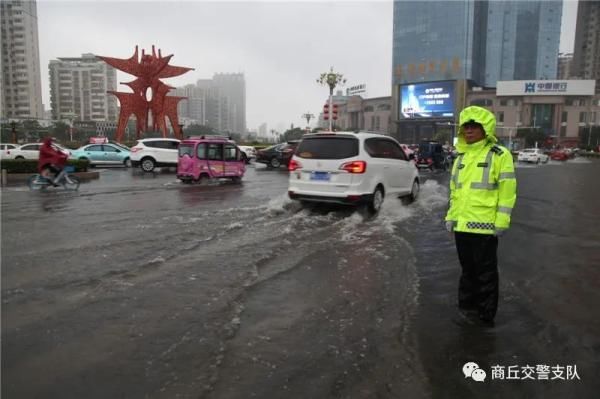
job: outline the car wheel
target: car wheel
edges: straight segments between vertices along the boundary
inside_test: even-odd
[[[141,169],[145,172],[151,172],[154,170],[155,166],[155,161],[151,158],[147,157],[147,158],[142,159],[141,164]]]
[[[279,168],[281,166],[281,162],[276,158],[272,158],[270,161],[269,165],[273,168]]]
[[[540,163],[540,159],[539,156],[536,160],[536,164],[539,164]]]
[[[15,160],[17,160],[26,159],[22,156],[17,156],[16,155]]]
[[[417,200],[420,190],[420,186],[418,180],[415,179],[413,182],[411,190],[411,192],[408,197],[410,202],[413,202]]]
[[[545,164],[549,162],[549,157],[545,158],[545,159],[543,163]]]
[[[205,186],[209,184],[210,180],[210,178],[208,175],[204,174],[199,177],[198,181],[201,186]]]
[[[131,160],[128,158],[127,157],[124,161],[124,166],[128,168],[132,167],[131,166]]]
[[[371,214],[375,214],[379,212],[383,203],[384,199],[384,193],[383,189],[380,185],[378,186],[377,186],[372,196],[372,197],[367,205],[368,210]]]
[[[240,184],[242,182],[242,178],[238,176],[236,176],[231,178],[231,181],[236,184]]]

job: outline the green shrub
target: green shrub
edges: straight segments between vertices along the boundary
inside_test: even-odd
[[[17,160],[2,160],[0,163],[0,169],[6,169],[8,173],[29,173],[33,174],[38,172],[37,168],[38,164],[38,160],[28,160],[21,159]],[[88,169],[89,161],[85,160],[68,160],[66,164],[75,167],[75,172],[86,172]]]

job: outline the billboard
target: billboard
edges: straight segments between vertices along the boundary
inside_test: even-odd
[[[402,85],[400,91],[400,114],[401,118],[421,118],[444,117],[454,117],[454,81],[442,81],[440,82],[418,83],[414,84]]]
[[[537,80],[525,81],[522,80],[518,81],[497,81],[497,96],[529,96],[552,95],[566,95],[593,96],[595,92],[595,80]]]

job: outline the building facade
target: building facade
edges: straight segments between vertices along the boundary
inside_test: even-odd
[[[573,53],[559,53],[558,61],[557,66],[557,79],[562,80],[567,80],[574,76],[572,67],[573,65]]]
[[[581,79],[593,79],[600,82],[600,2],[596,1],[578,1],[578,8],[574,49],[573,70],[573,75]]]
[[[562,1],[441,1],[422,1],[394,0],[392,98],[391,105],[393,129],[396,135],[407,135],[401,141],[410,142],[424,137],[429,138],[435,137],[441,126],[451,126],[456,120],[459,109],[467,104],[467,94],[473,87],[496,87],[497,81],[529,79],[556,79],[562,10]]]
[[[391,96],[364,99],[360,96],[356,95],[348,97],[345,103],[339,105],[338,119],[335,125],[341,130],[363,130],[387,134],[392,133],[391,114]]]
[[[35,1],[22,1],[2,0],[0,4],[1,23],[0,28],[1,35],[0,90],[1,94],[0,107],[2,118],[33,118],[40,119],[45,117],[42,103],[41,78],[39,52],[37,10],[37,5]]]
[[[92,54],[83,54],[81,58],[61,58],[49,61],[50,89],[50,99],[53,119],[59,120],[64,119],[69,119],[81,121],[116,121],[118,115],[117,98],[106,91],[116,91],[116,69],[97,58]]]

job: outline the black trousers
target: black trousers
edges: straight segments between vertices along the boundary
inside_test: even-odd
[[[492,321],[496,315],[499,295],[499,281],[497,263],[497,254],[498,238],[493,235],[455,232],[455,241],[462,272],[459,283],[458,303],[460,309],[468,312],[476,311],[481,319],[488,321]]]

